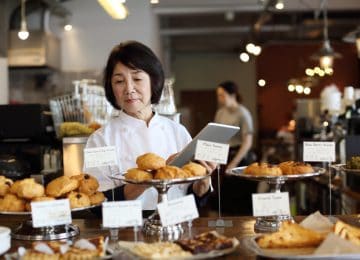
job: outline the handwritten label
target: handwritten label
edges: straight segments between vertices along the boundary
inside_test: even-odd
[[[33,227],[37,228],[40,227],[53,226],[69,224],[72,222],[70,204],[68,199],[62,199],[60,200],[32,202],[31,203],[31,210]]]
[[[142,226],[142,206],[140,200],[130,200],[128,201],[118,201],[104,202],[102,205],[103,227],[115,228],[119,227]]]
[[[333,162],[336,160],[335,151],[335,142],[303,142],[303,161],[308,162]]]
[[[108,146],[104,147],[88,148],[84,149],[84,164],[86,168],[88,168],[106,166],[116,165],[117,163],[116,151],[115,146]]]
[[[226,164],[227,162],[228,155],[229,149],[229,144],[218,143],[214,142],[199,140],[198,140],[196,145],[195,154],[195,158],[196,160],[200,160],[212,162],[220,164]]]
[[[167,226],[176,224],[188,221],[200,217],[195,203],[194,195],[188,195],[183,197],[169,201],[160,203],[157,206],[158,211],[160,216],[161,222],[163,226]]]
[[[263,216],[286,215],[290,215],[289,196],[288,192],[278,192],[274,193],[262,193],[252,194],[253,210],[253,216]]]

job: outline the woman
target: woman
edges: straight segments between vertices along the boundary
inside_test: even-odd
[[[226,81],[219,84],[216,90],[217,99],[219,107],[215,116],[215,122],[230,125],[239,126],[240,130],[230,141],[230,145],[228,163],[225,168],[225,170],[234,168],[239,166],[248,165],[256,160],[250,150],[252,146],[253,138],[253,123],[251,115],[248,109],[240,103],[240,97],[237,85],[231,81]],[[241,215],[252,215],[252,210],[251,193],[256,193],[257,183],[240,179],[235,177],[224,176],[222,186],[222,201],[223,209],[229,213]]]
[[[180,151],[192,139],[185,127],[153,112],[152,105],[159,101],[164,83],[164,75],[161,63],[155,55],[147,46],[135,41],[128,41],[115,46],[108,59],[104,74],[105,93],[107,99],[113,107],[120,110],[119,116],[111,120],[89,137],[86,148],[109,146],[115,146],[118,157],[118,165],[113,167],[91,168],[85,170],[97,178],[100,184],[99,190],[104,191],[106,195],[110,200],[112,195],[111,190],[118,186],[110,176],[114,174],[120,174],[131,168],[136,167],[136,158],[144,153],[153,152],[164,158],[168,157]],[[155,210],[158,198],[157,191],[152,187],[137,185],[128,184],[118,187],[115,191],[115,200],[126,200],[141,199],[144,210]],[[169,199],[180,197],[190,192],[194,193],[195,197],[202,198],[209,190],[209,180],[207,178],[192,185],[180,185],[172,186],[168,192]],[[212,166],[205,164],[210,172]]]

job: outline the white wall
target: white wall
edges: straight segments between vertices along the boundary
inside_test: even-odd
[[[108,55],[113,47],[122,41],[129,40],[137,40],[149,46],[155,53],[161,57],[160,39],[157,19],[151,9],[151,5],[149,0],[129,0],[125,3],[129,10],[129,16],[124,20],[113,20],[103,9],[96,0],[73,0],[62,3],[73,13],[71,20],[73,26],[73,30],[69,32],[65,32],[61,33],[62,71],[76,71],[101,70],[104,68]]]

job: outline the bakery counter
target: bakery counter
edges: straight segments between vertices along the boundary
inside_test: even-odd
[[[254,236],[254,228],[255,218],[247,216],[242,217],[225,217],[224,220],[231,220],[233,224],[233,227],[218,228],[217,231],[222,234],[229,237],[236,237],[240,242],[240,246],[231,254],[222,257],[221,259],[258,259],[258,257],[243,244],[243,239],[249,236]],[[73,219],[73,224],[77,225],[80,229],[80,235],[74,239],[83,238],[89,238],[101,235],[108,236],[109,231],[101,228],[101,219],[91,218],[93,219]],[[217,218],[197,218],[193,223],[192,234],[194,235],[215,229],[208,227],[208,221],[216,219]],[[18,226],[21,221],[26,218],[19,216],[15,216],[0,215],[0,226],[6,226],[12,228]],[[120,229],[119,236],[119,240],[132,241],[134,237],[133,229],[129,228],[124,229]],[[16,240],[12,239],[10,252],[16,251],[19,246],[28,247],[31,243],[31,241]],[[337,216],[341,219],[347,222],[358,226],[359,216],[353,215],[345,215],[343,216]],[[140,231],[137,239],[144,241],[150,241],[149,238],[143,236],[143,235]],[[118,255],[113,258],[116,259],[132,259],[124,255]],[[296,222],[302,221],[303,217],[295,217]],[[188,236],[189,233],[186,230],[184,236]]]

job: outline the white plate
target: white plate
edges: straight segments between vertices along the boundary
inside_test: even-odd
[[[305,248],[283,249],[263,249],[259,247],[255,240],[259,235],[253,236],[244,238],[242,242],[245,247],[250,250],[254,253],[259,256],[274,258],[279,259],[340,259],[360,259],[360,254],[352,254],[330,255],[314,255],[313,253],[316,248]]]

